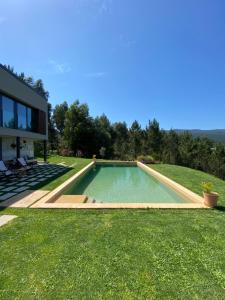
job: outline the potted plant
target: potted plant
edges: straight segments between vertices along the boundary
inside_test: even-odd
[[[219,195],[218,193],[212,191],[213,189],[213,184],[210,182],[203,182],[202,185],[204,200],[204,204],[209,207],[215,207],[217,204],[218,199]]]

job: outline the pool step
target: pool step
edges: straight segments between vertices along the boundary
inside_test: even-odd
[[[87,196],[85,195],[63,195],[61,196],[53,202],[58,203],[85,203],[87,200]]]

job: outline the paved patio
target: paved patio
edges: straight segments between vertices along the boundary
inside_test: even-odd
[[[4,177],[0,177],[0,203],[13,197],[19,194],[28,190],[34,190],[42,184],[46,183],[52,179],[58,176],[69,169],[68,167],[62,165],[50,164],[39,165],[34,167],[21,177],[15,176],[11,177],[10,180]]]

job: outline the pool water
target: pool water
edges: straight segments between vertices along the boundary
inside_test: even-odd
[[[67,195],[86,195],[98,203],[186,203],[188,201],[180,196],[174,191],[160,182],[137,166],[109,165],[96,165],[80,178],[68,189],[63,193]]]

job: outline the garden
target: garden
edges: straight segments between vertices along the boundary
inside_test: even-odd
[[[224,227],[225,199],[225,186],[224,181],[203,172],[183,167],[170,165],[154,164],[152,167],[195,192],[201,194],[201,182],[206,181],[213,182],[215,189],[221,194],[218,209],[187,209],[111,210],[107,210],[25,209],[2,209],[0,214],[14,214],[18,216],[15,220],[0,228],[0,261],[1,267],[0,282],[0,298],[6,299],[113,299],[223,299],[225,290],[225,255],[224,251],[225,237]],[[52,189],[69,176],[88,164],[89,160],[66,157],[55,156],[50,158],[50,162],[63,162],[69,166],[74,165],[69,172],[62,175],[41,188]]]

